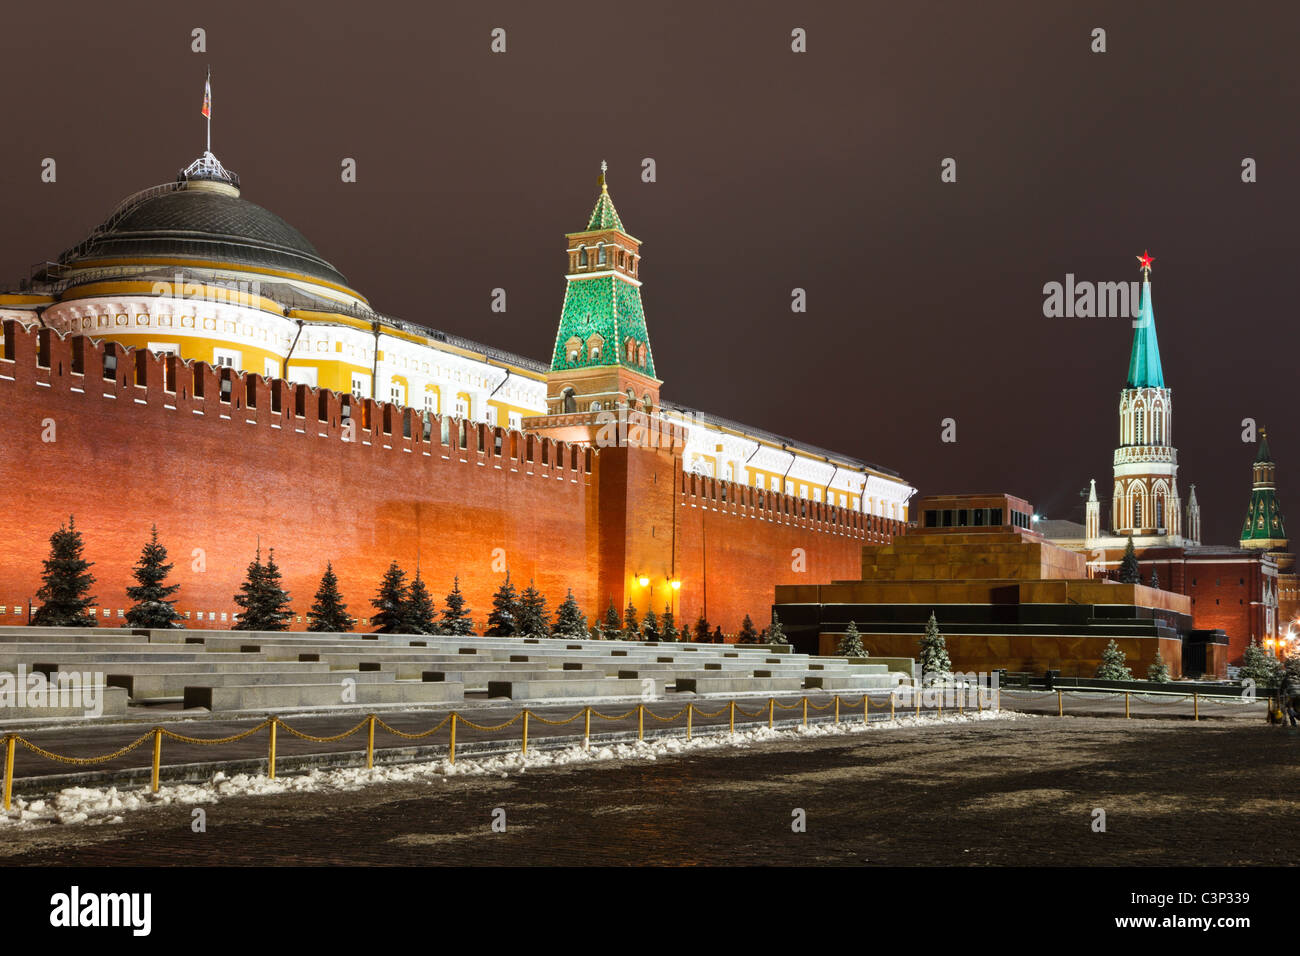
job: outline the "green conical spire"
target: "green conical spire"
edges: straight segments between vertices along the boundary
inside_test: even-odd
[[[1255,461],[1256,464],[1265,463],[1272,464],[1271,454],[1268,443],[1266,431],[1261,430],[1258,452]]]
[[[607,164],[602,160],[602,172],[599,180],[601,188],[601,192],[587,225],[587,231],[607,229],[616,229],[620,231],[625,231],[609,194],[605,178]]]
[[[1154,320],[1149,274],[1143,281],[1141,301],[1141,315],[1135,327],[1127,384],[1128,388],[1165,387]]]

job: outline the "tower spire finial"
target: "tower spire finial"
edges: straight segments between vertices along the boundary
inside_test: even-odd
[[[1144,279],[1149,280],[1150,273],[1152,269],[1152,265],[1154,258],[1150,256],[1148,251],[1145,249],[1143,254],[1136,257],[1140,264],[1140,269],[1144,274]]]
[[[600,165],[601,167],[600,184],[603,192],[607,192],[606,174],[608,167],[607,163],[603,158]]]

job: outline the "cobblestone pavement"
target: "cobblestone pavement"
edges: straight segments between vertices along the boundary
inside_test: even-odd
[[[883,864],[1060,865],[1291,864],[1300,850],[1296,789],[1300,782],[1300,734],[1261,723],[1065,717],[891,729],[851,736],[795,739],[648,761],[633,760],[533,770],[505,777],[455,777],[422,784],[375,785],[356,791],[233,798],[207,807],[207,833],[190,832],[190,808],[155,808],[128,814],[123,824],[11,832],[0,846],[0,860],[9,865],[505,864],[760,865]],[[491,832],[495,808],[505,810],[506,832]],[[806,812],[807,832],[792,832],[793,812]],[[1096,809],[1106,811],[1106,832],[1093,832]]]

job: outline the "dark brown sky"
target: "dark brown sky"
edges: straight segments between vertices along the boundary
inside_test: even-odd
[[[59,6],[11,5],[1,32],[0,275],[13,276],[78,240],[125,195],[171,177],[204,146],[200,106],[205,63],[214,69],[214,153],[244,179],[244,195],[296,224],[379,310],[543,359],[550,353],[563,292],[564,232],[581,229],[594,202],[599,160],[609,159],[611,191],[627,228],[643,242],[644,301],[665,397],[896,468],[924,492],[1007,491],[1027,497],[1050,517],[1082,519],[1076,495],[1092,476],[1106,489],[1132,330],[1124,319],[1044,319],[1041,286],[1070,272],[1090,281],[1138,279],[1134,254],[1151,249],[1159,341],[1174,402],[1181,488],[1197,483],[1209,542],[1236,541],[1247,500],[1253,448],[1241,445],[1239,421],[1250,415],[1270,426],[1284,504],[1300,523],[1300,428],[1294,413],[1296,214],[1300,192],[1298,8],[1282,2],[971,3],[337,3],[107,4],[73,0]],[[792,286],[807,288],[810,311],[794,320],[788,303]],[[340,183],[339,160],[358,159],[359,183]],[[58,184],[39,183],[40,160],[58,159]],[[189,52],[191,28],[207,28],[208,54]],[[490,289],[508,289],[508,313],[489,312]],[[940,443],[940,419],[957,418],[958,443]],[[809,53],[790,53],[791,28],[807,29]],[[490,30],[507,29],[508,53],[489,53]],[[1259,183],[1240,182],[1242,157],[1258,160]],[[957,158],[958,183],[940,183],[939,162]],[[1092,28],[1107,29],[1108,53],[1089,52]],[[656,159],[658,183],[640,183],[640,160]]]

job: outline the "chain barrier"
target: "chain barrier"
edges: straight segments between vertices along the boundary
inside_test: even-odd
[[[691,738],[693,718],[715,719],[729,713],[729,728],[734,734],[736,713],[756,721],[766,717],[772,727],[775,709],[792,710],[803,709],[803,722],[806,727],[808,707],[821,712],[835,706],[837,719],[841,706],[864,706],[864,721],[869,710],[869,695],[865,693],[858,702],[847,704],[837,695],[825,705],[816,705],[805,696],[797,703],[785,704],[769,697],[767,706],[752,712],[740,707],[734,700],[715,712],[700,711],[691,702],[671,716],[659,716],[643,704],[619,714],[604,714],[588,706],[567,719],[548,719],[525,708],[508,720],[494,725],[480,725],[454,710],[429,730],[414,733],[399,730],[372,713],[348,730],[335,735],[319,736],[295,729],[277,716],[272,716],[243,732],[215,738],[192,737],[158,726],[111,753],[89,757],[72,757],[47,750],[17,734],[3,734],[5,749],[3,810],[10,811],[15,747],[19,745],[37,756],[59,763],[75,766],[92,766],[108,762],[130,753],[149,741],[153,741],[151,785],[153,793],[159,789],[162,741],[166,739],[192,745],[222,745],[244,740],[268,728],[268,777],[275,779],[277,730],[281,728],[293,737],[315,743],[335,743],[364,730],[367,734],[366,767],[373,767],[375,728],[379,728],[400,739],[413,740],[429,737],[450,723],[449,762],[455,764],[457,724],[461,724],[480,732],[495,733],[523,720],[522,751],[527,754],[528,721],[534,719],[551,726],[563,726],[585,717],[584,743],[589,743],[591,716],[616,723],[638,715],[638,739],[644,739],[644,715],[664,723],[672,723],[685,715],[687,739]]]

